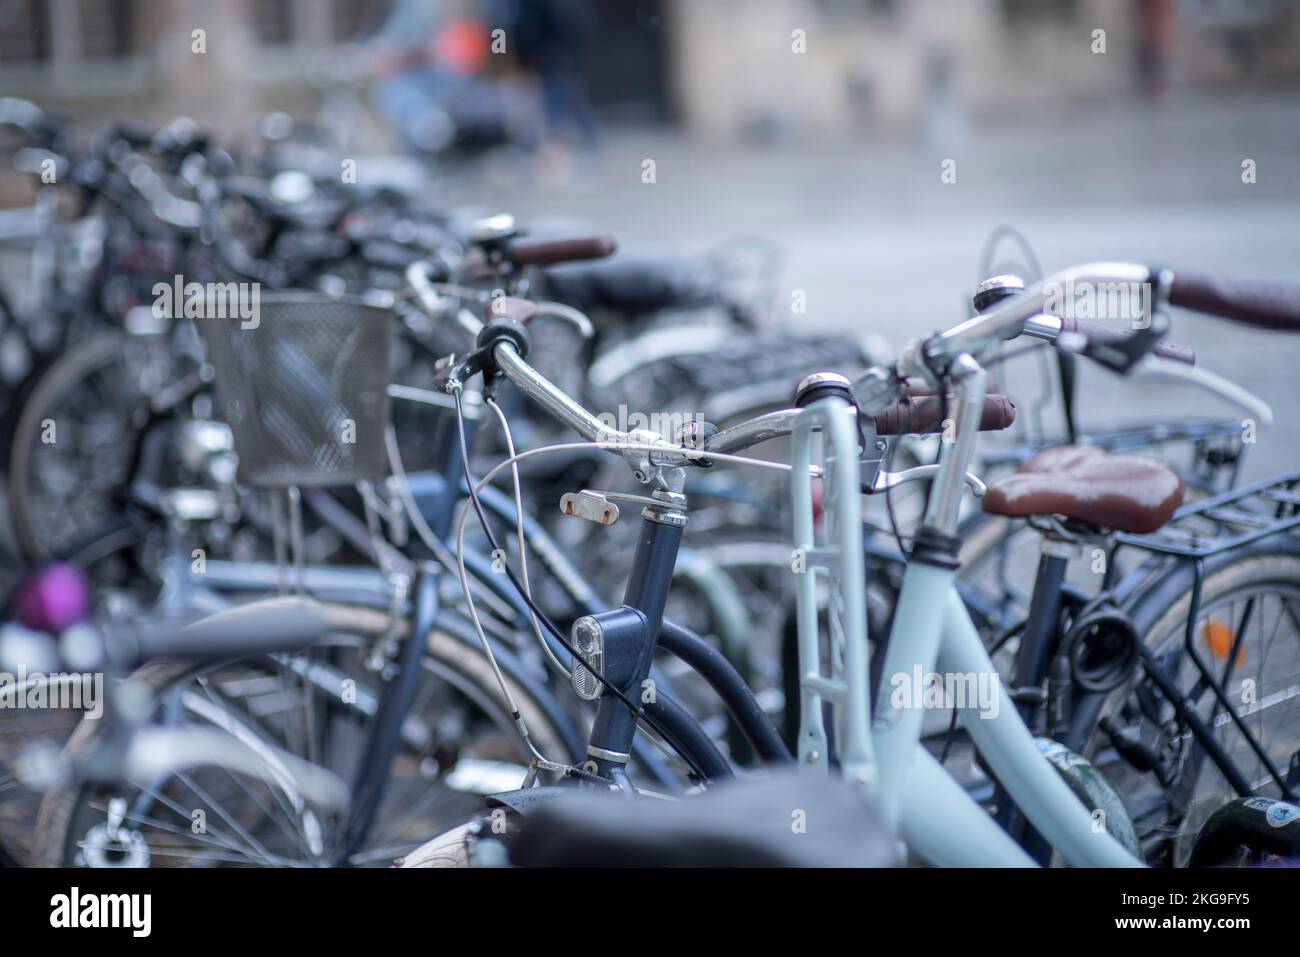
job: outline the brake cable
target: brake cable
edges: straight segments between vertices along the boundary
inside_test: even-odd
[[[468,468],[468,449],[459,389],[451,389],[457,405],[459,435],[462,453],[462,466],[467,483],[470,502],[493,550],[500,550],[499,544],[487,521],[477,494],[478,490],[502,470],[516,462],[545,453],[580,448],[608,449],[604,444],[589,441],[559,444],[517,453],[491,469],[478,483],[474,482]],[[639,708],[618,689],[612,685],[577,652],[547,615],[537,605],[525,590],[509,565],[504,564],[503,571],[524,602],[565,650],[584,666],[628,708],[630,712],[666,741],[674,740],[661,723]],[[789,464],[758,459],[746,456],[683,447],[672,451],[688,458],[700,458],[744,464],[781,471],[792,471]],[[468,511],[466,506],[462,511],[457,531],[457,555],[462,586],[467,588],[467,576],[463,561],[463,534]],[[708,776],[690,756],[678,750],[678,755],[692,768],[692,774],[707,782]],[[489,656],[495,665],[487,639],[477,624],[472,599],[467,595],[469,609]],[[633,443],[623,448],[663,452],[663,446]],[[514,701],[502,685],[508,701]]]
[[[563,636],[558,628],[535,602],[506,562],[502,567],[509,580],[528,608],[535,621],[539,621],[553,635],[563,648],[624,705],[637,720],[643,720],[657,733],[666,740],[673,740],[659,722],[651,717],[609,681]],[[462,457],[462,465],[470,501],[483,531],[493,552],[503,551],[482,509],[474,481],[469,469],[469,459],[460,389],[452,391],[456,402],[458,430]],[[481,635],[502,689],[505,694],[514,719],[532,748],[524,721],[490,650],[486,637]],[[707,781],[709,777],[689,754],[679,752],[679,756],[690,766],[692,772],[699,780]],[[477,619],[472,610],[472,602],[467,593],[467,601],[470,601],[471,615],[477,626]],[[458,545],[458,558],[463,562],[463,549]],[[512,455],[512,465],[519,458]]]

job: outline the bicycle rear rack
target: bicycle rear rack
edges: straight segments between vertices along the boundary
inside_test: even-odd
[[[1300,471],[1292,471],[1242,488],[1220,494],[1180,508],[1164,527],[1147,535],[1115,534],[1107,575],[1116,567],[1115,552],[1126,546],[1192,564],[1193,582],[1182,648],[1199,673],[1201,679],[1187,693],[1179,689],[1174,678],[1176,666],[1163,665],[1148,648],[1140,648],[1143,667],[1164,696],[1172,703],[1179,717],[1240,796],[1250,796],[1256,790],[1232,760],[1212,731],[1221,724],[1217,711],[1221,708],[1276,784],[1285,800],[1295,800],[1300,783],[1300,767],[1294,759],[1286,773],[1279,769],[1244,721],[1253,709],[1238,709],[1229,698],[1228,687],[1255,609],[1255,598],[1249,599],[1234,630],[1232,647],[1224,657],[1223,674],[1219,677],[1196,643],[1206,560],[1300,527]],[[1206,690],[1215,698],[1208,722],[1197,712],[1198,703]]]
[[[1128,546],[1159,554],[1188,559],[1203,560],[1300,526],[1300,493],[1294,489],[1300,482],[1300,471],[1293,471],[1247,486],[1218,494],[1180,508],[1166,525],[1155,532],[1143,535],[1117,533],[1114,537],[1115,547]]]
[[[1079,436],[1078,443],[1120,453],[1186,443],[1192,445],[1188,466],[1178,469],[1187,485],[1209,492],[1217,492],[1235,486],[1246,448],[1241,438],[1242,426],[1238,419],[1224,420],[1191,420],[1180,422],[1152,422],[1099,431],[1089,431]],[[983,456],[982,465],[987,468],[1017,466],[1039,451],[1068,443],[1067,437],[1055,435],[1028,438],[1012,446],[991,451]]]

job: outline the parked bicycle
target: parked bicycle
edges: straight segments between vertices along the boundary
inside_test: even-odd
[[[1168,324],[1162,303],[1184,304],[1241,321],[1285,328],[1300,322],[1300,310],[1285,292],[1248,286],[1227,292],[1206,281],[1124,264],[1099,264],[1066,271],[954,330],[912,344],[895,365],[874,368],[854,386],[834,377],[810,376],[799,395],[809,410],[783,413],[708,438],[696,449],[611,433],[526,364],[526,307],[484,331],[479,351],[445,373],[446,387],[454,393],[473,373],[508,377],[590,441],[630,459],[637,477],[654,488],[644,505],[636,565],[623,606],[578,622],[571,637],[575,689],[603,700],[589,743],[587,772],[630,794],[625,761],[640,713],[632,696],[649,679],[644,665],[661,629],[663,566],[674,554],[684,516],[683,470],[702,461],[725,461],[743,448],[785,431],[795,431],[796,553],[830,571],[830,629],[822,632],[813,575],[801,581],[799,622],[803,702],[799,764],[828,769],[832,745],[839,772],[865,790],[887,827],[897,832],[920,859],[933,863],[1028,864],[1034,843],[1000,828],[920,743],[923,708],[870,688],[859,489],[886,488],[899,479],[875,463],[865,483],[858,464],[857,410],[877,416],[905,398],[906,377],[921,376],[948,398],[956,433],[933,472],[925,526],[915,537],[884,657],[883,675],[915,677],[935,673],[993,678],[993,699],[958,706],[967,732],[1006,794],[1051,845],[1073,864],[1136,864],[1141,850],[1120,797],[1100,776],[1079,773],[1089,762],[1058,742],[1035,740],[1025,721],[1039,701],[1004,689],[953,583],[959,548],[959,506],[963,486],[982,487],[968,472],[985,407],[985,373],[976,360],[999,339],[1029,333],[1125,373],[1169,360],[1152,357]],[[1044,457],[996,488],[991,509],[1134,536],[1161,527],[1173,516],[1183,491],[1178,477],[1165,467],[1091,451],[1091,468],[1066,470],[1079,455],[1063,452]],[[1154,683],[1175,687],[1133,631],[1122,642],[1093,619],[1058,650],[1052,677],[1103,699],[1127,682],[1139,659]],[[1042,312],[1054,283],[1152,283],[1155,305],[1135,332],[1073,331]],[[1260,595],[1276,595],[1281,581],[1261,571],[1250,544],[1286,557],[1293,547],[1283,533],[1300,521],[1287,511],[1265,522],[1252,511],[1232,509],[1218,517],[1252,529],[1209,551],[1251,579]],[[480,826],[472,825],[432,843],[419,860],[461,861],[494,838]],[[1168,701],[1190,725],[1196,743],[1210,752],[1220,752],[1179,693]],[[823,484],[829,542],[814,536],[812,476]],[[562,796],[497,795],[495,803],[528,816],[536,802]],[[591,495],[581,505],[605,515],[616,497]],[[814,469],[811,433],[818,431],[829,450]],[[1224,705],[1229,725],[1243,721],[1217,688],[1215,707]],[[834,734],[824,724],[822,703],[834,706]],[[1288,806],[1257,796],[1261,812]],[[1233,634],[1228,661],[1244,639]],[[1183,516],[1222,505],[1214,500]],[[1069,720],[1089,712],[1066,709]]]

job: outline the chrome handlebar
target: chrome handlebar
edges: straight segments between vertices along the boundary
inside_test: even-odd
[[[795,408],[789,408],[766,413],[719,432],[705,440],[703,446],[706,450],[724,454],[738,453],[768,440],[788,435],[803,410]]]
[[[526,394],[562,422],[590,441],[606,444],[634,441],[632,434],[608,427],[575,400],[557,387],[528,363],[509,342],[500,342],[493,348],[493,356],[500,371]]]
[[[872,367],[851,388],[859,411],[868,420],[904,398],[904,379],[918,376],[939,387],[943,372],[956,388],[958,443],[978,431],[984,377],[977,360],[998,341],[1024,335],[1076,351],[1077,342],[1063,343],[1065,324],[1050,309],[1058,308],[1061,300],[1081,285],[1124,284],[1141,286],[1145,322],[1139,328],[1147,327],[1174,277],[1168,270],[1117,262],[1097,262],[1063,269],[983,313],[944,332],[909,342],[894,365]],[[511,343],[503,341],[493,347],[493,357],[502,373],[551,414],[589,440],[618,451],[621,445],[656,446],[652,452],[637,452],[637,462],[657,467],[709,464],[706,460],[681,455],[684,447],[731,455],[789,433],[802,410],[786,409],[769,412],[705,438],[691,426],[670,439],[652,431],[622,431],[605,424],[528,364]],[[1255,396],[1214,374],[1148,355],[1131,367],[1139,374],[1165,376],[1202,386],[1254,414],[1265,426],[1272,421],[1271,409]],[[980,483],[963,467],[952,470],[946,493],[932,497],[937,500],[954,499],[965,482],[978,492]],[[882,489],[903,479],[884,476]],[[951,501],[941,510],[952,514]],[[1087,336],[1076,336],[1085,345]]]

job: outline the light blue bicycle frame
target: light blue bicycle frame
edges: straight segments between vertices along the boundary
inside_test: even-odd
[[[796,559],[804,570],[797,584],[797,622],[801,688],[801,718],[797,752],[802,768],[829,773],[823,701],[833,705],[836,749],[842,775],[862,788],[888,826],[920,860],[939,866],[1034,866],[1034,862],[940,765],[921,744],[923,707],[896,708],[882,687],[874,719],[870,720],[865,577],[856,407],[833,395],[807,406],[793,427],[792,498],[794,507]],[[957,710],[971,738],[1011,797],[1048,841],[1074,866],[1141,866],[1076,797],[1041,752],[1000,682],[994,682],[998,705],[985,716],[973,700]],[[955,569],[913,560],[906,568],[882,675],[944,674],[997,675],[954,585]],[[983,398],[985,372],[968,356],[952,407],[958,441],[944,444],[925,523],[938,529],[953,528]],[[818,625],[817,570],[827,571],[829,649],[824,649]],[[820,474],[826,513],[821,542],[815,535],[812,481]],[[821,662],[830,659],[829,675]]]

